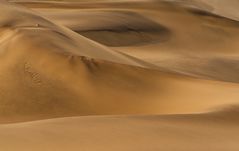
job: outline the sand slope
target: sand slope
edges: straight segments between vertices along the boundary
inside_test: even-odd
[[[1,19],[2,29],[1,39],[2,43],[2,50],[0,70],[1,92],[1,109],[0,116],[3,122],[7,122],[31,120],[77,115],[108,114],[130,114],[163,113],[182,113],[201,112],[220,105],[229,104],[237,104],[239,95],[237,93],[239,86],[235,84],[207,81],[161,72],[163,71],[152,70],[154,66],[135,58],[124,55],[83,37],[63,27],[57,25],[41,17],[26,9],[3,3],[1,6],[5,14]],[[6,17],[13,14],[19,15],[12,18]]]
[[[118,117],[113,116],[109,117],[90,117],[68,118],[41,121],[7,125],[0,125],[0,144],[2,149],[7,150],[17,150],[21,147],[25,151],[29,151],[34,150],[39,151],[43,150],[50,151],[55,150],[64,151],[69,150],[73,151],[82,150],[88,151],[97,150],[104,150],[109,151],[113,150],[118,151],[149,151],[159,150],[172,151],[183,151],[187,150],[194,151],[208,150],[228,151],[226,150],[235,151],[239,149],[238,142],[238,123],[239,125],[238,112],[231,110],[221,112],[195,115],[181,115],[159,116]]]
[[[155,65],[164,70],[178,74],[182,74],[199,78],[224,81],[229,82],[239,82],[238,75],[238,38],[239,33],[238,26],[238,22],[229,18],[222,17],[220,13],[215,13],[208,5],[203,2],[181,1],[148,1],[146,2],[126,2],[76,3],[72,4],[66,2],[62,3],[44,2],[34,2],[34,5],[28,2],[24,2],[20,3],[32,8],[54,21],[71,29],[86,37],[117,50]],[[223,5],[212,3],[215,9]],[[149,29],[155,29],[152,31]]]

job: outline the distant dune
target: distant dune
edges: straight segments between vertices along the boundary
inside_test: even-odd
[[[74,3],[74,6],[69,3],[60,3],[59,5],[55,3],[48,4],[44,2],[34,2],[34,6],[27,2],[23,4],[36,10],[42,13],[42,15],[79,33],[80,34],[107,46],[114,47],[113,49],[138,58],[170,72],[201,78],[218,80],[230,82],[239,82],[239,76],[237,63],[239,30],[238,29],[238,22],[221,16],[217,13],[213,12],[210,7],[203,2],[199,3],[194,3],[191,1],[159,1],[155,2],[151,1],[147,2],[134,2],[120,2],[116,3],[112,2],[84,3]],[[59,9],[52,9],[47,7],[49,5]],[[152,31],[149,29],[155,29]]]
[[[160,150],[171,151],[199,151],[204,150],[237,151],[239,147],[237,143],[238,138],[239,70],[238,59],[239,49],[239,27],[236,1],[230,4],[226,1],[183,0],[171,1],[162,0],[138,1],[67,1],[24,1],[0,1],[0,135],[0,147],[5,151],[55,151],[95,150],[138,151]]]
[[[239,1],[237,0],[230,0],[230,2],[226,0],[209,0],[211,1],[205,0],[184,0],[187,1],[192,2],[194,4],[207,11],[211,11],[216,14],[238,21],[239,19],[239,11],[238,13]]]

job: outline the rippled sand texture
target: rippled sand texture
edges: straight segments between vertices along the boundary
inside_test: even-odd
[[[239,129],[239,42],[239,14],[237,1],[217,0],[177,0],[173,1],[153,0],[104,1],[98,0],[86,1],[82,0],[60,1],[30,1],[17,0],[13,1],[0,1],[0,136],[0,150],[7,151],[102,151],[154,151],[158,150],[171,151],[239,151]]]

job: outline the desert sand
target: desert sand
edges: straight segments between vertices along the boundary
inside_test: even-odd
[[[153,151],[157,150],[174,151],[239,151],[239,92],[239,67],[238,63],[239,47],[239,12],[237,8],[239,4],[236,0],[229,2],[225,0],[216,1],[196,0],[120,0],[116,1],[104,0],[39,1],[27,0],[13,0],[9,1],[0,1],[0,144],[2,151],[75,151],[79,150],[88,151],[99,150],[114,151]]]

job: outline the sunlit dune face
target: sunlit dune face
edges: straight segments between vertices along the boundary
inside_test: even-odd
[[[237,59],[230,58],[230,54],[236,54],[237,24],[233,21],[206,11],[181,5],[173,2],[151,2],[132,3],[125,9],[121,8],[130,3],[99,3],[95,6],[91,3],[76,3],[78,7],[70,3],[43,2],[44,6],[52,6],[42,9],[40,3],[34,2],[37,8],[34,12],[23,7],[14,6],[4,3],[1,7],[5,13],[0,19],[2,33],[0,39],[2,43],[1,76],[0,80],[5,84],[0,85],[0,89],[12,91],[22,88],[13,96],[8,93],[2,93],[1,96],[4,101],[2,107],[2,113],[14,119],[14,113],[18,111],[19,120],[33,119],[37,120],[48,117],[58,117],[76,115],[129,114],[166,114],[199,112],[218,105],[235,103],[238,97],[236,85],[220,82],[224,81],[237,83]],[[66,8],[55,8],[55,4],[63,6],[67,5]],[[231,95],[230,100],[224,100]],[[115,97],[122,101],[114,100]],[[20,92],[25,95],[19,96]],[[19,101],[15,102],[17,96]],[[179,108],[179,104],[184,104]],[[61,92],[65,89],[65,93]],[[21,106],[18,110],[17,106]],[[54,110],[50,110],[51,106]]]

